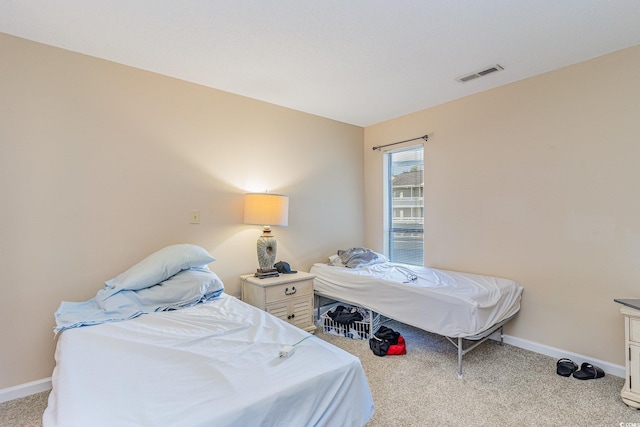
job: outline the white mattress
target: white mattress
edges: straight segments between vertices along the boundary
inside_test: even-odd
[[[363,426],[373,414],[373,401],[366,377],[358,358],[256,308],[224,294],[219,299],[177,311],[150,314],[126,321],[66,330],[60,334],[55,355],[56,365],[52,377],[53,387],[43,419],[45,426],[265,426],[306,425],[329,426]],[[279,358],[280,347],[305,339],[295,346],[295,352],[290,358]]]
[[[310,272],[316,276],[314,280],[314,292],[341,301],[360,305],[391,318],[427,331],[450,337],[471,337],[480,333],[518,312],[523,288],[515,281],[502,278],[390,263],[384,263],[366,267],[354,268],[341,267],[318,263],[312,267]],[[409,269],[418,277],[414,282],[409,281],[404,269]]]

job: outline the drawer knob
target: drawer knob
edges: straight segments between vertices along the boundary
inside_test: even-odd
[[[297,290],[296,290],[295,286],[294,288],[293,286],[291,291],[289,291],[289,288],[285,288],[285,295],[291,295],[295,294]]]

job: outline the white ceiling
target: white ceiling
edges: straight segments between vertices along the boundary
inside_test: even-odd
[[[370,125],[628,47],[640,44],[640,0],[280,0],[0,0],[0,32],[13,35],[325,117],[360,126]],[[458,77],[498,63],[506,70],[462,84],[456,81]]]

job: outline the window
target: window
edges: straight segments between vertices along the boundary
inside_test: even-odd
[[[421,145],[386,152],[384,157],[385,165],[385,181],[386,185],[385,194],[385,241],[386,251],[391,261],[415,265],[423,265],[424,254],[424,149]]]

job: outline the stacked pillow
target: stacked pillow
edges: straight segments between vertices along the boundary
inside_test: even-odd
[[[130,268],[126,271],[111,279],[105,282],[105,286],[111,295],[123,290],[138,290],[150,287],[160,283],[182,271],[194,268],[205,267],[216,259],[203,248],[192,244],[177,244],[166,247],[150,255]]]

